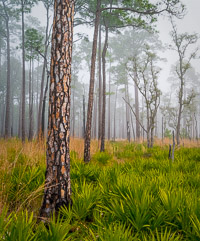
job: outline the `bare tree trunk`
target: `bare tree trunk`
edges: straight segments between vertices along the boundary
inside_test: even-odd
[[[5,138],[10,138],[11,134],[11,116],[10,112],[11,104],[11,91],[10,74],[10,40],[9,23],[9,19],[7,15],[6,20],[6,32],[7,50],[7,82],[6,99],[6,109],[5,126]]]
[[[25,142],[26,132],[25,114],[26,103],[25,102],[25,84],[25,54],[24,37],[24,10],[25,12],[24,5],[24,0],[21,0],[22,14],[22,63],[23,67],[22,68],[22,115],[21,119],[22,123],[21,126],[22,136],[22,141]]]
[[[37,82],[36,91],[37,89],[36,98],[36,111],[37,109],[36,114],[36,124],[37,122],[36,126],[37,124],[36,129],[37,127],[36,131],[36,133],[38,129],[38,125],[39,111],[39,106],[38,99],[38,95],[39,89],[38,91],[38,86],[39,82],[38,84],[39,80],[38,74],[39,72],[39,56],[38,59],[38,63],[37,68],[38,66],[37,71]]]
[[[73,113],[72,117],[73,116],[72,131],[72,135],[74,139],[75,135],[75,78],[74,80],[74,84],[73,95],[72,99],[73,97],[73,106],[72,107]]]
[[[5,123],[4,125],[5,121],[5,96],[3,92],[3,96],[2,100],[3,98],[2,105],[2,114],[1,118],[2,122],[1,125],[1,136],[4,136],[5,132]]]
[[[49,7],[47,7],[46,10],[46,17],[47,15],[46,22],[46,26],[45,43],[44,60],[42,74],[41,84],[40,95],[39,105],[38,116],[38,132],[37,130],[38,137],[39,137],[42,131],[42,108],[43,104],[44,88],[45,75],[46,71],[47,61],[47,54],[49,45],[48,44],[49,38],[48,34],[49,30]]]
[[[99,103],[98,108],[99,106],[98,115],[98,140],[102,139],[101,138],[102,129],[101,131],[102,125],[102,86],[101,69],[101,63],[102,65],[101,56],[101,24],[99,24],[99,51],[98,55],[99,69]]]
[[[97,43],[98,33],[98,29],[100,18],[100,12],[101,0],[97,0],[97,7],[95,23],[94,35],[93,44],[92,54],[91,63],[90,85],[89,92],[88,108],[87,115],[87,119],[86,130],[84,148],[84,160],[85,162],[89,162],[90,160],[90,149],[91,131],[92,112],[93,106],[93,99],[94,89],[95,71],[96,57]]]
[[[111,132],[110,134],[111,130],[111,115],[110,111],[111,105],[111,62],[110,60],[110,64],[109,77],[109,95],[108,110],[108,140],[110,140],[110,136]]]
[[[32,95],[33,91],[32,86],[33,81],[32,78],[32,62],[30,58],[30,63],[29,78],[29,138],[28,136],[29,141],[31,141],[33,137],[33,110]]]
[[[115,142],[116,138],[116,110],[117,100],[118,86],[116,87],[115,100],[114,114],[114,132],[113,130],[114,137],[113,139]]]
[[[69,149],[70,129],[70,102],[71,70],[72,49],[73,37],[74,0],[67,0],[65,1],[55,1],[54,8],[54,19],[52,39],[51,59],[51,63],[49,103],[48,137],[47,144],[47,165],[45,186],[43,203],[40,212],[40,217],[47,218],[51,216],[54,211],[58,211],[61,206],[67,206],[71,204],[71,194],[70,171],[70,153]]]
[[[108,44],[108,28],[106,25],[105,34],[105,41],[102,55],[103,71],[103,100],[102,117],[102,126],[101,143],[101,147],[100,151],[103,152],[105,151],[105,126],[106,110],[106,55]]]
[[[45,86],[44,96],[42,110],[42,130],[41,128],[42,131],[43,136],[45,132],[45,117],[46,103],[47,94],[49,83],[49,74],[47,77],[46,88]]]
[[[98,117],[97,112],[98,99],[98,95],[96,94],[95,102],[94,113],[94,136],[95,140],[97,137],[97,115]]]
[[[127,103],[125,104],[126,108],[126,123],[127,135],[127,139],[130,143],[130,116],[129,107]],[[127,99],[128,103],[130,103],[128,91],[128,84],[125,84],[125,99]]]
[[[22,120],[21,121],[22,113],[22,96],[19,96],[19,115],[18,130],[18,138],[21,138],[22,130],[21,132]]]
[[[85,95],[83,95],[83,139],[85,136]]]
[[[137,117],[136,120],[136,137],[137,141],[140,139],[140,126],[138,121],[137,120],[138,120],[140,119],[139,114],[139,103],[138,88],[136,84],[135,85],[134,89],[135,87],[135,112]],[[136,77],[136,73],[134,77],[135,79]]]

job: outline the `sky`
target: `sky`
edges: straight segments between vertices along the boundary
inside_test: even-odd
[[[200,16],[199,12],[200,8],[200,0],[181,0],[186,6],[186,14],[184,18],[180,20],[175,18],[175,22],[177,26],[178,33],[188,32],[189,33],[198,33],[200,36]],[[167,80],[170,74],[171,65],[175,64],[177,60],[177,52],[170,50],[165,50],[164,52],[160,53],[161,57],[167,59],[167,62],[161,63],[159,64],[162,69],[159,80],[159,84],[161,91],[165,92],[169,90],[170,86]],[[167,18],[162,16],[158,18],[157,26],[157,30],[159,31],[160,40],[167,46],[172,43],[171,41],[170,34],[169,34],[172,29],[171,24]],[[40,19],[42,25],[46,23],[45,13],[44,9],[41,3],[32,10],[32,15]],[[82,26],[75,28],[75,32],[86,32],[89,36],[92,41],[93,30]],[[192,65],[195,67],[196,71],[200,73],[200,69],[199,68],[200,64],[200,60],[198,59],[192,62]],[[200,47],[200,40],[198,44]],[[84,73],[87,75],[90,73]],[[200,50],[199,55],[200,57]],[[85,78],[88,79],[90,78]]]

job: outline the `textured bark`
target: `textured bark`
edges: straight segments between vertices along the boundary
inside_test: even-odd
[[[108,44],[108,28],[106,25],[105,34],[105,41],[102,55],[103,71],[103,98],[102,115],[102,125],[101,142],[101,147],[100,151],[103,152],[105,151],[105,126],[106,110],[106,55]]]
[[[97,3],[97,7],[95,23],[94,35],[93,44],[92,54],[91,63],[90,85],[89,92],[88,108],[87,115],[87,119],[86,130],[84,146],[84,160],[85,162],[89,162],[90,160],[90,150],[91,132],[92,113],[93,107],[93,101],[94,89],[95,71],[96,58],[97,44],[98,33],[98,29],[100,18],[100,12],[101,0],[98,0]]]
[[[99,24],[99,51],[98,55],[99,69],[99,98],[98,109],[99,107],[98,112],[98,140],[102,139],[101,138],[102,129],[101,131],[102,125],[102,85],[101,64],[102,64],[101,57],[101,24]]]
[[[9,18],[7,14],[6,21],[6,32],[7,50],[7,81],[6,104],[6,108],[5,125],[5,138],[9,138],[11,135],[11,117],[10,113],[11,105],[11,91],[10,74],[10,40],[9,23]]]
[[[70,87],[71,83],[71,72],[72,52],[73,32],[74,0],[56,0],[54,6],[54,17],[52,38],[51,61],[50,81],[49,102],[48,136],[47,145],[47,165],[45,185],[44,198],[40,212],[40,216],[43,218],[50,217],[53,212],[57,212],[61,206],[67,206],[71,204],[70,163],[69,141],[70,137],[70,99],[71,91]]]
[[[22,136],[21,136],[23,143],[25,140],[26,134],[25,117],[25,55],[24,38],[24,2],[25,1],[21,0],[22,14],[22,111],[21,122],[22,122],[21,126]]]

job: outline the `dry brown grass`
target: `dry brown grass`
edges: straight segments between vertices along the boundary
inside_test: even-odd
[[[180,146],[185,147],[192,148],[196,147],[199,148],[200,146],[200,141],[198,140],[197,140],[181,139],[180,144]],[[169,145],[173,143],[172,139],[168,138],[164,138],[163,140],[161,139],[155,138],[155,145],[162,146],[164,146]]]

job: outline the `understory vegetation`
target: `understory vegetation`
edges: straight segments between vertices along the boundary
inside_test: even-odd
[[[45,168],[45,147],[42,141],[25,142],[24,146],[18,138],[5,141],[0,139],[0,240],[13,240],[17,241],[46,240],[58,241],[67,240],[103,240],[107,241],[140,240],[156,240],[160,241],[175,240],[200,240],[200,150],[197,143],[190,147],[184,146],[176,148],[174,162],[168,159],[168,145],[157,143],[154,148],[148,149],[145,144],[138,144],[123,142],[106,142],[106,153],[98,152],[98,141],[92,141],[92,161],[86,165],[83,161],[82,146],[82,139],[71,139],[71,162],[72,206],[67,209],[62,208],[57,218],[53,217],[48,224],[38,221],[38,215],[43,195]]]

